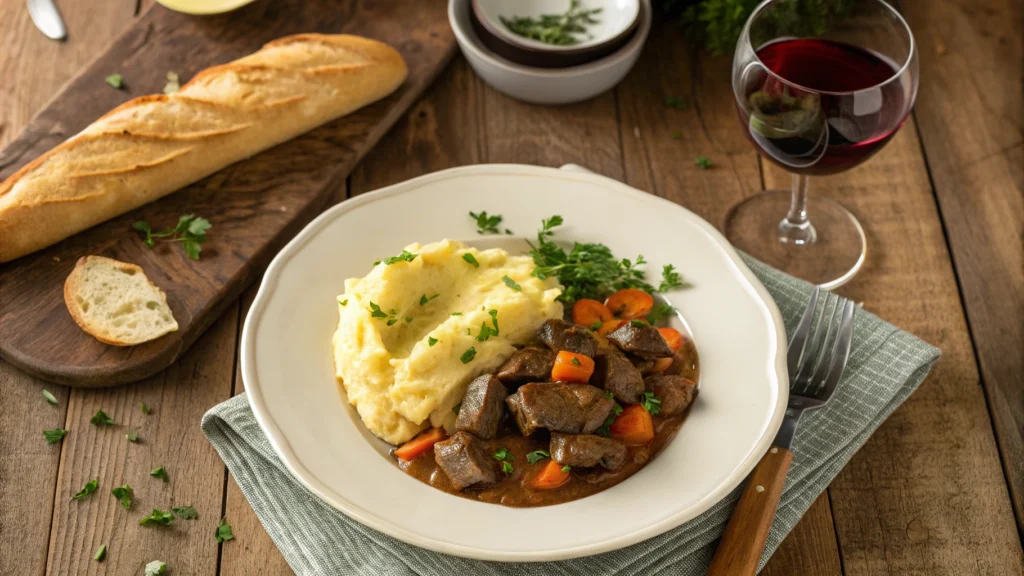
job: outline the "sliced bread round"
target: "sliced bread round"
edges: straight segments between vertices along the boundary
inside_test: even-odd
[[[141,268],[136,265],[98,256],[86,256],[79,259],[74,269],[65,282],[64,299],[73,319],[83,330],[104,343],[120,346],[138,345],[177,330],[178,326],[168,305],[165,293],[152,283]]]

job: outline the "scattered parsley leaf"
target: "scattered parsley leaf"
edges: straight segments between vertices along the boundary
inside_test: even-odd
[[[172,94],[178,92],[180,88],[180,77],[175,71],[169,71],[166,75],[167,82],[166,83],[163,90],[164,94]]]
[[[103,561],[106,555],[107,548],[107,544],[102,544],[97,550],[93,556],[94,560],[99,561],[97,562]]]
[[[581,363],[574,355],[571,359],[571,364],[572,364],[576,366],[580,366],[582,364]]]
[[[109,416],[102,410],[98,410],[96,414],[89,419],[91,423],[96,426],[111,425],[115,424],[114,420]]]
[[[678,288],[686,288],[692,286],[683,279],[672,264],[666,264],[662,270],[662,280],[658,288],[658,292],[666,292]]]
[[[645,392],[641,404],[650,414],[655,415],[659,414],[661,409],[661,400],[655,397],[654,392]]]
[[[161,479],[164,483],[169,482],[169,476],[163,465],[150,472],[150,476]]]
[[[455,312],[451,313],[451,316],[462,316],[462,313],[460,312]]]
[[[550,453],[544,450],[537,450],[527,454],[527,460],[531,465],[541,460],[546,458],[550,458]]]
[[[517,292],[521,292],[521,286],[514,281],[509,276],[505,275],[502,280],[508,287]]]
[[[45,439],[48,444],[53,444],[59,442],[68,434],[68,430],[57,428],[50,430],[44,430],[43,433]]]
[[[149,223],[145,221],[137,221],[131,227],[142,234],[144,244],[150,247],[155,247],[155,238],[166,238],[166,241],[181,242],[186,254],[194,260],[198,260],[202,242],[207,242],[206,233],[212,226],[208,220],[191,214],[179,216],[179,220],[175,228],[157,232],[153,232]]]
[[[184,506],[182,507],[176,507],[172,508],[172,512],[180,518],[185,519],[198,519],[198,514],[195,508],[191,506]]]
[[[140,405],[141,410],[143,414],[147,414],[147,415],[151,413],[151,409],[149,408],[145,402],[141,402]]]
[[[387,318],[388,315],[383,311],[381,309],[378,304],[371,301],[370,300],[369,305],[371,312],[371,317],[376,318]]]
[[[647,322],[653,325],[665,318],[669,317],[675,312],[675,308],[673,306],[666,304],[657,304],[646,317]]]
[[[347,306],[348,300],[349,299],[345,299],[343,300],[339,300],[339,304],[342,306]]]
[[[429,300],[425,293],[424,293],[421,297],[419,301],[419,306],[423,306],[429,302]]]
[[[499,332],[497,316],[497,310],[491,309],[493,310],[489,310],[490,317],[491,315],[493,327],[486,326],[486,322],[482,323],[480,332],[476,339],[481,342],[486,341],[491,336],[498,336]]]
[[[614,394],[610,391],[606,391],[604,395],[605,398],[609,398],[610,399],[614,398]]]
[[[119,499],[122,506],[126,509],[130,509],[133,503],[133,491],[130,485],[126,484],[119,487],[115,487],[111,492],[114,497]]]
[[[698,156],[696,160],[697,166],[704,170],[709,169],[712,165],[712,160],[705,156]]]
[[[603,325],[603,322],[599,321],[597,321],[590,325],[589,329],[592,331],[596,331],[600,329]]]
[[[502,221],[503,217],[500,215],[489,216],[486,211],[482,211],[478,214],[473,212],[469,212],[470,217],[476,220],[477,230],[477,234],[500,234],[497,227]]]
[[[398,319],[396,318],[389,318],[386,323],[387,326],[391,326],[397,323]]]
[[[569,465],[564,465],[561,469],[562,472],[570,472],[572,469],[573,468]]]
[[[639,319],[632,319],[634,320],[630,320],[630,325],[634,326],[635,327],[645,327],[649,325],[645,320]]]
[[[151,514],[143,518],[139,521],[139,525],[149,525],[153,524],[166,526],[171,524],[175,518],[172,513],[153,508]]]
[[[42,394],[47,402],[53,405],[58,405],[58,401],[52,393],[45,389],[43,389]]]
[[[683,110],[687,108],[687,102],[686,98],[681,97],[677,96],[667,96],[664,101],[666,106],[668,106],[678,110]]]
[[[501,469],[503,473],[507,474],[511,474],[514,470],[514,465],[507,461],[501,461]]]
[[[429,347],[433,347],[438,341],[436,338],[430,337],[428,335],[428,345]]]
[[[457,404],[452,408],[453,413],[457,415],[459,414],[461,407],[461,402]]]
[[[121,89],[123,85],[123,76],[117,73],[106,76],[104,81],[113,88],[116,89]]]
[[[218,543],[221,543],[230,540],[234,538],[231,527],[227,522],[226,518],[222,518],[219,523],[215,531],[215,536]]]
[[[406,323],[410,323],[414,320],[412,319],[414,318],[406,316],[405,319]]]
[[[617,402],[613,404],[613,409],[602,425],[595,433],[596,435],[604,437],[610,437],[610,427],[617,416],[623,412],[622,407]],[[605,396],[612,399],[615,396],[609,392]]]
[[[681,131],[677,130],[674,130],[672,134],[673,139],[680,140],[684,137]]]
[[[130,430],[126,435],[127,440],[134,443],[138,441],[138,436],[136,431],[132,430]]]
[[[80,500],[90,494],[94,493],[98,488],[98,479],[94,479],[94,480],[87,482],[82,489],[72,496],[72,499],[76,500]]]
[[[380,261],[386,265],[391,265],[395,264],[399,262],[411,262],[419,255],[417,254],[411,253],[404,249],[399,255],[387,258]]]
[[[467,252],[462,255],[462,259],[476,268],[479,268],[480,264],[474,256],[473,254]]]
[[[513,232],[509,229],[506,228],[504,231],[506,235],[513,235]]]
[[[153,561],[148,563],[145,567],[145,576],[160,576],[166,574],[167,566],[165,562],[158,560]]]
[[[514,457],[508,452],[507,448],[503,447],[491,455],[498,461],[505,460],[514,461]]]
[[[466,364],[473,360],[476,354],[475,347],[471,347],[463,353],[460,359],[463,364]]]

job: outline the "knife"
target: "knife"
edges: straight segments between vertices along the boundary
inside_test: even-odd
[[[52,0],[27,0],[27,7],[32,21],[41,32],[48,37],[55,40],[64,40],[67,34],[66,29],[59,12]]]

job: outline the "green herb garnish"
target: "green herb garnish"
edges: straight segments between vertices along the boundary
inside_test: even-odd
[[[94,560],[98,562],[103,560],[106,556],[107,546],[106,544],[102,544],[97,550],[94,555]]]
[[[347,306],[348,300],[349,299],[345,299],[343,300],[339,300],[339,304],[342,306]]]
[[[574,355],[571,359],[571,364],[572,364],[576,366],[580,366],[582,364],[581,363]]]
[[[43,433],[45,439],[48,444],[53,444],[59,442],[68,434],[68,430],[57,428],[50,430],[44,430]]]
[[[562,472],[570,472],[572,469],[573,468],[569,465],[564,465],[561,469]]]
[[[144,244],[150,247],[155,247],[155,239],[167,238],[167,241],[180,242],[187,255],[194,260],[198,260],[201,249],[201,244],[207,242],[206,233],[212,226],[208,220],[191,214],[181,215],[175,228],[157,232],[153,232],[149,223],[145,221],[137,221],[131,227],[142,234]]]
[[[708,157],[704,156],[698,156],[696,160],[697,166],[704,170],[709,169],[712,165],[712,161]]]
[[[502,472],[506,474],[511,474],[514,470],[514,466],[510,462],[506,461],[502,461],[500,464]]]
[[[506,275],[501,279],[508,287],[517,292],[521,292],[521,286],[508,276]]]
[[[650,414],[655,415],[659,414],[661,409],[661,400],[655,397],[654,392],[645,392],[641,404]]]
[[[113,496],[119,500],[122,506],[126,509],[130,509],[133,503],[133,491],[130,485],[126,484],[119,487],[115,487],[111,492]]]
[[[419,301],[420,306],[424,306],[425,305],[429,302],[439,297],[439,294],[436,294],[428,298],[426,294],[424,293],[421,297]]]
[[[44,388],[41,393],[47,402],[53,405],[58,405],[58,401],[54,395]]]
[[[471,347],[463,353],[460,359],[463,364],[467,364],[474,359],[476,352],[475,347]]]
[[[417,254],[411,253],[404,249],[399,255],[376,261],[373,265],[376,265],[382,262],[386,265],[392,265],[401,262],[411,262],[419,255]]]
[[[630,325],[636,327],[644,327],[649,326],[647,322],[643,320],[639,319],[634,319],[630,321]]]
[[[598,321],[590,325],[589,329],[592,331],[596,331],[600,329],[604,322]]]
[[[143,518],[139,521],[139,525],[149,525],[153,524],[166,526],[171,524],[174,519],[174,515],[170,512],[160,510],[154,508],[151,513],[151,514]]]
[[[653,325],[665,318],[669,317],[675,312],[675,308],[673,306],[665,304],[657,304],[646,317],[647,321],[652,325]]]
[[[604,395],[605,398],[609,398],[610,399],[614,398],[614,394],[610,391],[606,391]]]
[[[145,576],[160,576],[166,574],[167,566],[165,562],[158,560],[154,560],[145,565]]]
[[[541,460],[546,458],[550,458],[550,453],[544,450],[537,450],[527,454],[527,460],[531,465]]]
[[[127,440],[134,443],[138,441],[137,431],[130,430],[126,435]]]
[[[94,480],[87,482],[83,488],[72,496],[72,499],[76,500],[80,500],[90,494],[94,493],[98,488],[98,479],[94,479]]]
[[[457,415],[459,414],[461,407],[461,402],[457,404],[452,408],[453,413]]]
[[[172,512],[180,518],[185,519],[198,519],[198,514],[195,508],[191,506],[184,506],[182,507],[176,507],[172,508]]]
[[[438,341],[436,338],[430,337],[428,335],[428,345],[429,347],[433,347]]]
[[[677,96],[667,96],[664,101],[666,106],[674,108],[678,110],[683,110],[687,108],[687,101],[685,98]]]
[[[507,448],[503,447],[491,455],[497,460],[501,462],[501,468],[504,473],[511,474],[514,468],[513,467],[512,462],[514,462],[514,458],[512,454],[508,452]]]
[[[114,420],[109,416],[102,410],[98,410],[96,414],[89,419],[91,423],[96,426],[111,425],[115,424]]]
[[[499,332],[497,316],[498,311],[493,309],[488,311],[488,312],[492,319],[493,327],[486,326],[486,322],[481,324],[481,329],[479,334],[477,337],[477,341],[486,341],[491,336],[498,336]]]
[[[169,476],[163,465],[150,472],[150,476],[161,479],[164,483],[169,482]]]
[[[462,255],[462,259],[476,268],[478,268],[480,265],[476,258],[475,258],[473,254],[467,252]]]
[[[604,437],[610,437],[610,427],[617,416],[623,412],[622,408],[617,402],[613,404],[613,409],[602,425],[594,434]],[[606,392],[606,398],[612,398],[615,396],[610,392]]]
[[[502,221],[503,217],[500,215],[489,215],[486,211],[482,211],[478,214],[473,212],[469,212],[469,216],[476,220],[477,232],[479,234],[499,234],[498,226]]]
[[[226,518],[222,518],[215,530],[215,536],[218,543],[222,543],[226,541],[231,540],[234,538],[231,527],[227,522]]]
[[[105,78],[105,82],[113,88],[116,89],[121,89],[123,85],[123,79],[122,75],[116,73],[109,75]]]
[[[150,414],[151,412],[150,408],[147,406],[145,402],[141,402],[143,403],[140,403],[140,407],[143,414]]]
[[[451,313],[451,316],[462,316],[462,313],[460,312],[455,312]]]
[[[411,323],[413,320],[413,318],[408,316],[404,318],[406,323]]]
[[[580,40],[575,36],[586,32],[586,26],[599,23],[595,16],[601,12],[602,8],[586,9],[580,7],[580,0],[571,0],[569,9],[565,13],[559,14],[541,14],[539,18],[515,16],[508,18],[504,16],[499,17],[502,23],[515,34],[549,44],[566,46],[578,44]]]
[[[371,301],[370,300],[369,305],[371,312],[371,317],[376,318],[387,318],[388,315],[379,307],[379,305]]]

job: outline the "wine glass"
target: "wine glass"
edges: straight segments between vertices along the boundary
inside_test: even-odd
[[[914,39],[903,17],[883,0],[838,0],[832,4],[832,22],[823,22],[820,1],[798,0],[765,0],[753,10],[740,36],[733,61],[732,85],[740,121],[749,139],[763,156],[792,173],[792,190],[770,190],[743,200],[731,208],[724,223],[727,237],[737,247],[778,268],[828,289],[850,280],[864,262],[866,247],[865,232],[856,218],[840,204],[824,197],[813,200],[813,225],[807,207],[808,175],[828,175],[847,170],[867,160],[892,138],[911,111],[918,88],[918,57]]]

